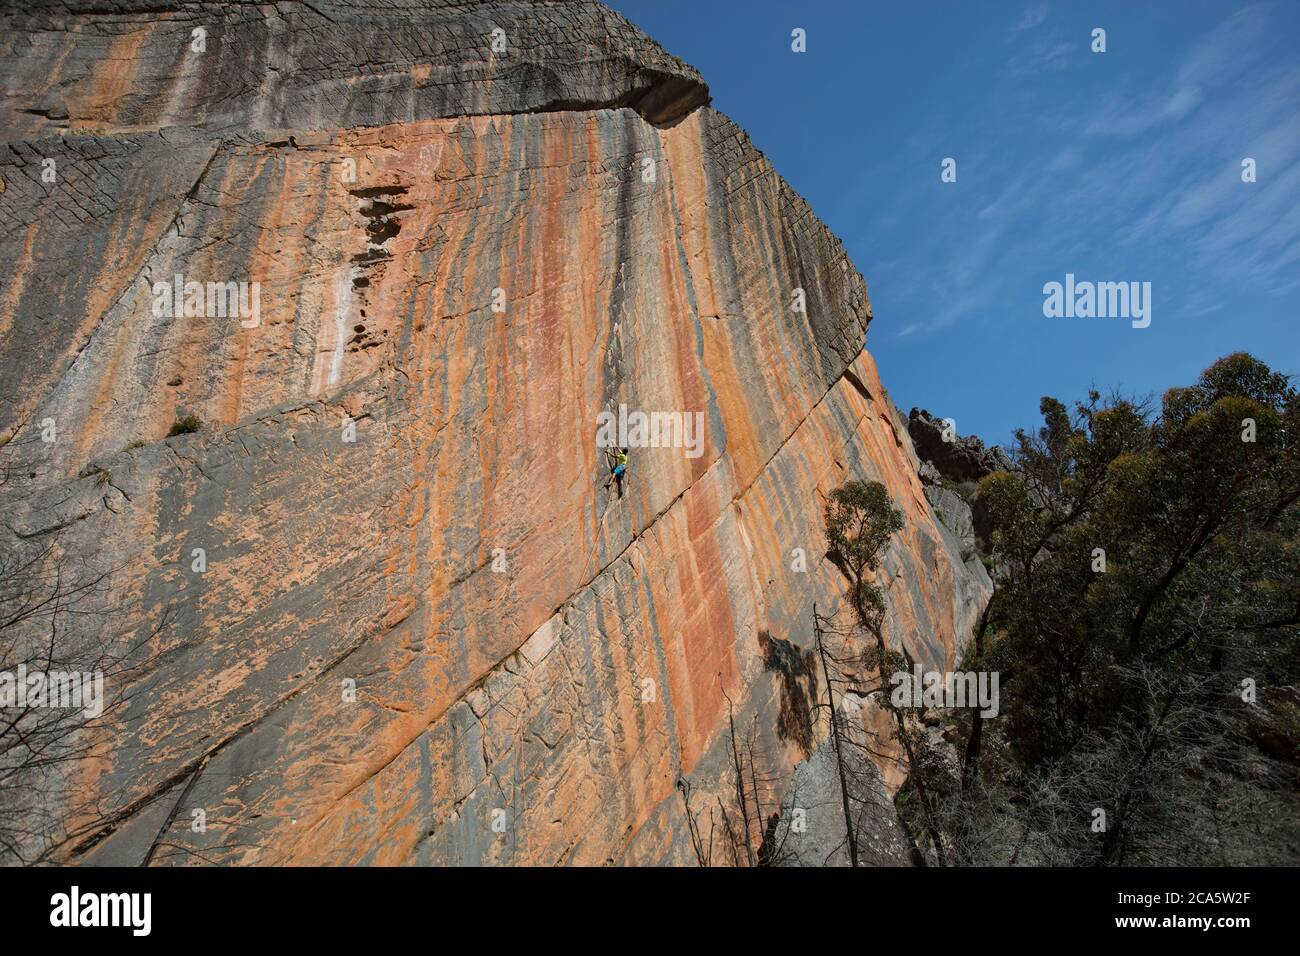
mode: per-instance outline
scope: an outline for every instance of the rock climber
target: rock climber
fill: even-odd
[[[617,482],[618,493],[620,500],[623,495],[623,483],[626,473],[628,460],[627,451],[624,447],[606,451],[607,457],[612,467],[612,473],[606,484],[606,490],[612,482]]]

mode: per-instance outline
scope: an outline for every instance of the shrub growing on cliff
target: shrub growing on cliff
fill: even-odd
[[[911,669],[905,650],[889,648],[885,633],[885,594],[873,579],[892,537],[904,527],[903,514],[895,508],[885,487],[877,482],[851,481],[831,492],[824,513],[827,554],[848,580],[847,598],[857,627],[846,630],[814,611],[815,646],[822,666],[831,739],[839,775],[846,840],[851,863],[856,866],[862,853],[863,814],[875,810],[868,790],[876,784],[852,768],[867,765],[870,759],[889,761],[901,753],[908,783],[899,795],[905,803],[914,792],[917,820],[940,865],[947,861],[928,778],[933,762],[923,728],[893,704],[889,691],[893,674]],[[834,696],[838,688],[842,698],[874,699],[889,716],[890,732],[882,740],[861,720],[843,716]],[[922,858],[914,840],[913,848],[918,860]],[[907,826],[907,813],[899,818]]]
[[[189,415],[178,418],[172,425],[167,437],[171,437],[198,432],[201,427],[201,421],[195,416]]]
[[[893,505],[885,488],[878,482],[851,481],[831,492],[824,513],[829,558],[850,578],[850,600],[861,626],[873,632],[879,630],[884,610],[883,594],[869,577],[876,570],[889,539],[903,527],[902,515]]]

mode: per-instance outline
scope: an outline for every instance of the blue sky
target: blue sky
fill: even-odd
[[[1036,427],[1039,396],[1080,399],[1092,385],[1146,396],[1189,382],[1217,356],[1244,349],[1288,374],[1300,371],[1300,3],[1178,0],[1023,3],[844,0],[610,0],[610,5],[704,74],[717,108],[731,116],[840,238],[866,279],[876,316],[867,336],[888,390],[905,413],[914,404],[956,420],[959,431],[1005,443],[1016,426]],[[1125,319],[1043,317],[1043,285],[1068,273],[1082,280],[1152,282],[1151,326],[1137,330]],[[1257,183],[1242,183],[1241,161],[1248,156],[1257,162]],[[957,182],[940,182],[943,158],[957,160]],[[807,53],[790,51],[795,26],[807,33]],[[1094,27],[1106,29],[1106,53],[1091,52]]]

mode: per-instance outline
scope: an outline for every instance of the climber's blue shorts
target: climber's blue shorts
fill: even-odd
[[[613,474],[616,478],[620,476],[624,473],[626,465],[620,464],[615,467]]]

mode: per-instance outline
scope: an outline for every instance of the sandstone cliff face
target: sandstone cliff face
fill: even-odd
[[[93,745],[47,794],[55,823],[34,840],[52,860],[100,863],[694,863],[676,781],[721,791],[730,769],[728,714],[758,737],[777,790],[817,770],[809,748],[776,729],[788,684],[765,644],[810,645],[812,604],[834,608],[845,582],[823,555],[821,507],[826,492],[851,477],[883,481],[908,521],[888,555],[889,633],[927,667],[952,665],[988,590],[925,499],[909,437],[862,345],[871,314],[864,283],[837,241],[709,98],[700,76],[598,3],[288,2],[272,5],[74,0],[3,18],[0,223],[0,434],[15,434],[13,479],[0,488],[0,547],[14,554],[51,545],[58,560],[113,570],[111,593],[87,598],[118,642],[148,637],[148,664],[107,689],[116,705],[82,733]],[[607,491],[596,416],[619,407],[704,413],[703,449],[635,448],[625,496]],[[259,318],[157,315],[155,282],[258,282]],[[166,437],[183,414],[204,422],[199,433]],[[806,290],[807,312],[790,308],[794,288]],[[52,420],[55,441],[34,438]]]

